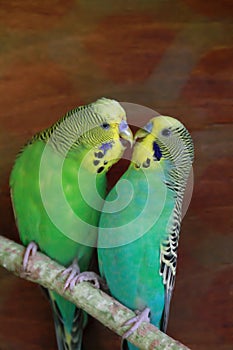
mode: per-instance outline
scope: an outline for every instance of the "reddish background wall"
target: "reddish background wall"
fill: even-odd
[[[232,24],[232,1],[179,0],[158,1],[121,0],[116,2],[105,0],[97,1],[73,0],[29,1],[9,0],[1,2],[0,11],[0,98],[1,104],[0,121],[0,208],[1,212],[0,233],[10,238],[18,240],[9,198],[8,178],[16,153],[31,135],[55,121],[68,110],[82,103],[88,103],[102,96],[115,98],[119,100],[141,104],[157,110],[162,114],[169,114],[181,119],[192,133],[196,148],[194,190],[192,201],[183,223],[179,253],[178,274],[171,311],[168,333],[191,348],[201,350],[231,350],[233,341],[233,289],[232,182],[233,174],[232,163],[233,135],[232,116],[233,67]],[[0,350],[23,350],[57,349],[49,306],[37,286],[15,277],[3,269],[0,269]],[[91,320],[85,336],[86,349],[119,349],[120,339],[95,321]],[[114,171],[118,176],[122,169],[120,163]],[[133,116],[129,121],[134,124]]]

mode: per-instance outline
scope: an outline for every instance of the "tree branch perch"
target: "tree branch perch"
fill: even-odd
[[[127,320],[135,316],[133,312],[125,307],[102,291],[95,288],[88,282],[83,282],[77,285],[71,293],[69,290],[63,291],[65,278],[61,273],[65,268],[43,254],[37,253],[35,257],[29,261],[29,273],[22,272],[22,260],[25,249],[26,248],[0,235],[0,265],[20,277],[38,284],[55,291],[84,310],[114,332],[121,336],[128,330],[129,326],[122,326]],[[136,332],[131,335],[128,340],[142,350],[150,350],[154,349],[161,350],[188,350],[188,348],[160,331],[151,324],[143,323]]]

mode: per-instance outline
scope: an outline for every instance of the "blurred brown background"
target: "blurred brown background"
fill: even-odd
[[[145,105],[161,113],[175,116],[185,123],[194,138],[196,154],[194,169],[194,190],[191,204],[183,222],[179,252],[178,273],[171,311],[168,334],[181,341],[192,349],[205,350],[231,350],[233,345],[233,269],[232,188],[233,170],[232,166],[233,132],[232,120],[233,64],[233,1],[173,0],[121,0],[117,1],[53,0],[48,1],[28,0],[0,0],[0,173],[0,233],[12,239],[18,240],[9,197],[8,178],[16,153],[31,135],[54,122],[68,110],[80,104],[90,102],[102,96],[114,98],[118,100]],[[54,330],[49,305],[37,286],[16,277],[0,268],[0,350],[29,350],[56,349]],[[86,330],[85,349],[119,349],[120,339],[93,319]],[[122,168],[120,163],[114,169],[112,176],[119,176]],[[130,115],[130,124],[141,123],[145,120],[136,120]]]

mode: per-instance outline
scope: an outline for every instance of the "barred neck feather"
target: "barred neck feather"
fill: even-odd
[[[162,153],[162,164],[164,165],[165,179],[166,185],[177,193],[179,192],[183,193],[185,189],[186,185],[190,172],[194,157],[194,149],[192,140],[188,131],[183,127],[181,128],[177,128],[173,130],[174,136],[169,139],[166,143],[161,143],[159,139],[157,142],[161,149]]]
[[[122,120],[126,120],[125,111],[117,101],[105,98],[102,98],[91,104],[81,106],[68,112],[68,113],[49,128],[35,135],[28,143],[31,144],[38,140],[40,140],[46,143],[51,143],[51,145],[55,150],[64,155],[71,149],[77,149],[80,144],[84,143],[87,148],[91,148],[101,143],[100,139],[106,138],[106,141],[111,140],[113,135],[108,132],[104,132],[100,130],[103,123],[107,123],[107,125],[119,125]]]
[[[50,127],[41,132],[37,133],[29,142],[29,144],[33,143],[38,140],[44,141],[45,143],[50,142],[53,148],[57,150],[59,153],[66,154],[71,147],[77,147],[80,142],[80,138],[84,133],[92,128],[96,127],[100,123],[98,115],[94,112],[93,103],[88,105],[84,105],[72,110],[67,113],[60,119],[54,124]]]

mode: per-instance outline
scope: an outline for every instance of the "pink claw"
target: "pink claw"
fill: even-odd
[[[77,259],[74,259],[72,264],[62,272],[62,275],[66,275],[69,274],[69,276],[66,281],[64,288],[64,290],[68,289],[72,290],[74,288],[76,281],[76,279],[80,273],[80,269],[77,262]]]
[[[102,282],[102,280],[99,275],[94,272],[90,271],[87,271],[80,273],[76,278],[74,286],[76,283],[87,282],[92,282],[94,285],[94,287],[99,289]]]
[[[73,290],[76,284],[80,283],[85,281],[93,283],[95,287],[99,289],[102,285],[104,286],[105,284],[101,277],[94,272],[90,271],[87,271],[80,273],[80,269],[77,262],[77,259],[74,259],[73,263],[67,268],[62,272],[62,275],[66,275],[69,274],[69,276],[66,281],[64,288],[64,290],[68,289]]]
[[[123,338],[127,338],[138,329],[142,322],[146,322],[149,323],[150,321],[149,315],[150,311],[150,309],[149,308],[145,308],[142,312],[138,311],[134,312],[138,315],[130,319],[124,323],[124,326],[129,325],[133,323],[135,324],[128,330],[128,331],[124,333]]]
[[[26,248],[26,250],[24,254],[23,261],[23,269],[26,273],[28,266],[29,258],[32,257],[34,257],[38,249],[38,247],[36,243],[32,241],[33,242],[30,242]]]

